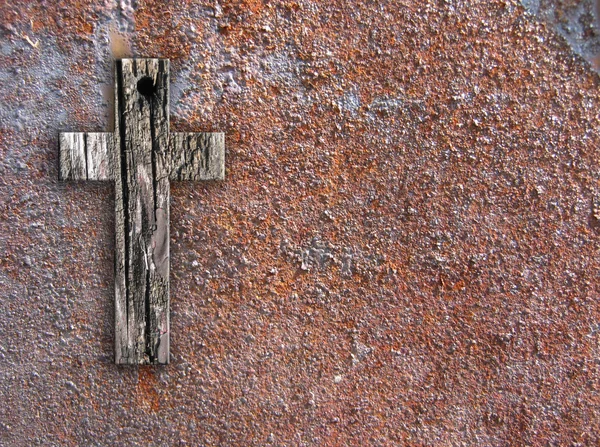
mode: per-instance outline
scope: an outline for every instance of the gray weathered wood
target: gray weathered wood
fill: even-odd
[[[62,133],[59,138],[60,150],[60,180],[87,180],[86,159],[85,153],[86,149],[85,142],[85,133]]]
[[[220,180],[224,179],[224,158],[225,154],[224,139],[224,133],[195,133],[179,132],[170,134],[170,145],[172,165],[170,176],[170,180]]]
[[[160,60],[117,60],[116,99],[115,145],[120,149],[120,156],[115,157],[116,215],[116,286],[115,295],[116,337],[116,363],[168,363],[169,343],[169,169],[167,162],[169,126],[167,112],[169,104],[168,61]],[[142,95],[136,86],[143,78],[150,79],[155,91],[150,95]]]
[[[112,172],[113,170],[110,164],[110,155],[114,150],[114,141],[112,133],[86,133],[86,150],[87,174],[88,180],[113,180]]]
[[[222,133],[169,133],[169,60],[149,59],[124,59],[116,62],[115,92],[115,133],[61,133],[60,138],[60,179],[65,180],[115,180],[116,241],[115,258],[115,362],[119,364],[165,364],[169,362],[169,180],[218,180],[224,178],[224,137]]]
[[[112,179],[109,155],[113,149],[113,137],[111,133],[61,133],[59,138],[60,150],[60,180],[108,180]]]

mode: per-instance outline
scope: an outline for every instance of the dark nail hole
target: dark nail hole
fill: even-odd
[[[151,77],[146,76],[140,79],[137,84],[137,88],[139,93],[145,96],[151,96],[155,93],[156,89],[153,81]]]

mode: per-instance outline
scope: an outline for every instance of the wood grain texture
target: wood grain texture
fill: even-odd
[[[169,100],[168,61],[152,59],[141,60],[125,59],[116,63],[116,103],[115,144],[118,155],[114,156],[116,199],[116,265],[115,270],[116,363],[133,364],[166,364],[169,360],[169,187],[168,140],[169,129],[168,110]],[[135,86],[149,80],[155,85],[150,95],[141,94]]]
[[[170,176],[170,180],[190,180],[194,181],[205,180],[223,180],[225,175],[224,162],[225,156],[224,137],[224,133],[197,133],[177,132],[170,135],[170,146],[172,165]]]
[[[219,180],[224,178],[224,135],[220,133],[169,133],[169,64],[167,60],[151,59],[124,59],[116,62],[115,87],[115,133],[60,133],[60,164],[59,175],[61,180],[115,180],[116,243],[115,250],[115,363],[120,364],[165,364],[169,362],[169,205],[170,193],[169,180]]]
[[[114,179],[110,162],[110,155],[114,150],[114,141],[112,133],[86,133],[86,150],[87,180],[110,180]]]
[[[59,175],[61,180],[108,180],[112,179],[112,170],[110,164],[110,154],[113,150],[113,137],[112,133],[61,133],[59,139],[59,149],[60,153],[59,160],[60,164]]]

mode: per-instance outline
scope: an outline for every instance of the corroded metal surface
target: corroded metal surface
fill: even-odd
[[[525,7],[527,11],[546,24],[554,30],[567,41],[575,53],[581,56],[588,61],[594,70],[600,71],[600,0],[521,0],[521,4]]]
[[[0,438],[3,445],[589,445],[600,443],[600,306],[598,299],[600,216],[599,124],[600,96],[598,77],[551,29],[533,20],[516,0],[455,1],[326,2],[291,1],[272,4],[249,0],[166,5],[162,2],[71,4],[2,4],[0,63],[0,199],[3,212],[0,230],[2,310],[0,321]],[[110,53],[172,59],[172,127],[174,131],[226,130],[228,181],[209,185],[172,184],[172,362],[168,367],[121,369],[112,364],[113,192],[109,186],[58,184],[57,132],[107,130],[111,97]]]

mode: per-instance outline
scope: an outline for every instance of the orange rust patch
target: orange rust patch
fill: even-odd
[[[156,372],[153,367],[140,366],[139,369],[137,387],[137,398],[140,405],[145,407],[154,412],[159,412],[161,400],[157,390],[159,386],[156,376]]]

